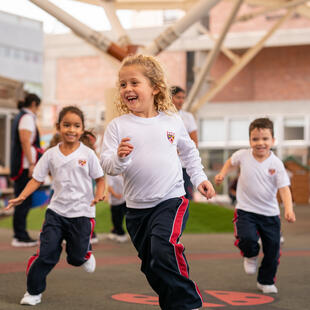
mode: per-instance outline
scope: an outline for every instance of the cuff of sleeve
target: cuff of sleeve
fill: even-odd
[[[32,175],[32,178],[36,181],[42,183],[45,181],[45,178],[39,178],[38,176],[34,175]]]
[[[197,189],[198,187],[203,181],[208,180],[208,178],[205,174],[204,176],[202,175],[200,176],[198,176],[195,178],[194,179],[192,182],[195,188]]]
[[[130,155],[122,158],[121,159],[118,155],[117,157],[117,160],[121,165],[124,164],[128,163],[131,159]]]

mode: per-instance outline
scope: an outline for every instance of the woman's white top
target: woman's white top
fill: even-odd
[[[183,121],[177,113],[168,114],[161,112],[157,116],[150,118],[144,118],[136,116],[132,114],[126,114],[112,120],[107,127],[104,137],[103,148],[101,156],[101,162],[103,169],[107,174],[114,175],[122,174],[124,178],[124,190],[127,207],[132,208],[148,208],[153,207],[162,201],[172,198],[179,197],[185,194],[183,182],[182,169],[179,156],[183,162],[194,186],[197,187],[203,181],[208,179],[204,172],[199,153],[194,143],[190,138],[185,128]],[[119,158],[117,154],[118,147],[122,139],[127,137],[130,137],[130,142],[134,148],[131,154],[124,158]]]
[[[36,115],[30,110],[26,108],[22,108],[26,113],[21,118],[18,125],[18,130],[26,130],[31,132],[30,140],[32,161],[34,164],[37,160],[37,155],[35,147],[32,144],[34,143],[36,136]],[[29,162],[25,154],[23,156],[23,168],[28,170],[29,166]]]

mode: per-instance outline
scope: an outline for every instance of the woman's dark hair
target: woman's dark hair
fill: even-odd
[[[178,86],[173,86],[170,88],[171,96],[173,96],[180,92],[185,93],[186,93],[184,89]]]
[[[67,113],[73,113],[77,115],[81,118],[83,129],[85,128],[84,114],[83,113],[78,107],[74,106],[65,106],[60,112],[58,118],[57,126],[59,126],[62,120]]]
[[[25,108],[30,107],[33,102],[35,102],[35,103],[38,108],[39,104],[40,106],[41,100],[37,95],[33,93],[28,93],[30,94],[27,94],[24,100],[22,100],[18,101],[18,105],[17,106],[19,110],[23,108]]]

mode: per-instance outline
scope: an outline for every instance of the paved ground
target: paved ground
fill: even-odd
[[[184,235],[182,241],[186,248],[187,257],[191,267],[191,278],[197,282],[205,300],[204,308],[213,309],[221,308],[229,310],[310,310],[310,206],[296,207],[297,221],[294,225],[283,223],[283,230],[285,238],[277,279],[278,295],[262,295],[256,288],[256,277],[245,275],[242,268],[242,261],[239,255],[239,251],[233,246],[233,234],[203,235]],[[97,261],[97,271],[93,274],[87,274],[83,269],[71,267],[66,264],[64,254],[61,261],[48,277],[48,286],[42,297],[42,303],[36,306],[37,309],[52,310],[58,309],[65,310],[90,309],[107,310],[134,310],[159,309],[156,296],[150,288],[141,272],[136,253],[130,242],[123,244],[114,243],[101,236],[100,244],[94,246],[95,254]],[[23,309],[27,307],[18,304],[25,291],[25,268],[28,257],[35,252],[35,248],[30,249],[14,248],[10,247],[11,231],[1,229],[0,234],[0,310]]]

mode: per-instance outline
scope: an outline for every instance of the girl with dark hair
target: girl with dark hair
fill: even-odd
[[[62,142],[47,150],[37,164],[34,170],[32,178],[17,198],[10,200],[6,209],[19,205],[29,197],[44,181],[46,176],[50,173],[52,177],[52,185],[54,193],[47,209],[45,219],[40,237],[40,250],[29,259],[27,269],[27,291],[20,303],[28,305],[35,305],[41,302],[41,296],[46,287],[46,277],[58,262],[62,251],[62,242],[66,239],[67,262],[74,266],[82,266],[88,272],[93,272],[96,266],[96,262],[92,252],[90,241],[95,225],[95,204],[104,199],[104,183],[103,172],[95,152],[83,144],[80,139],[84,131],[84,117],[82,111],[76,107],[70,106],[62,109],[59,115],[57,126]],[[96,193],[93,195],[92,180],[96,180]]]

